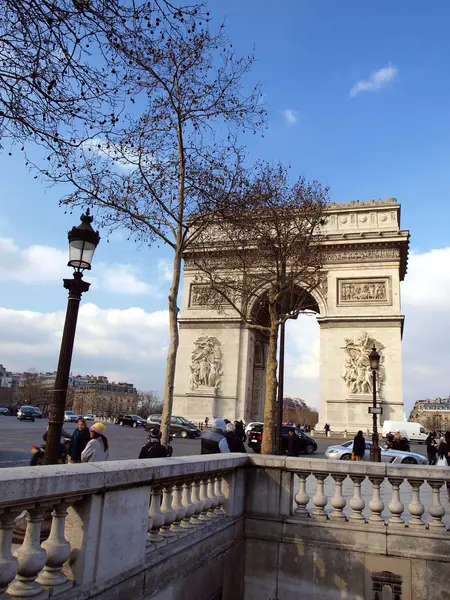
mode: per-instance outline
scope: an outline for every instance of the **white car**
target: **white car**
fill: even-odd
[[[265,424],[262,422],[249,422],[245,427],[245,431],[246,435],[256,426],[262,426]]]
[[[87,414],[83,417],[85,421],[95,421],[96,417],[95,415],[91,414]]]
[[[427,465],[427,459],[423,456],[417,453],[387,449],[381,447],[381,462],[396,464],[412,464]],[[328,447],[325,453],[325,457],[328,459],[337,460],[351,460],[352,455],[353,441],[349,441],[341,444]],[[367,441],[365,443],[365,454],[363,460],[365,461],[369,461],[370,455],[370,448],[373,442]]]
[[[64,414],[64,422],[77,422],[78,418],[78,416],[75,412],[71,411],[65,411]]]

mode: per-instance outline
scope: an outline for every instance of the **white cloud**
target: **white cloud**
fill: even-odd
[[[296,124],[298,121],[298,111],[294,109],[285,109],[281,112],[286,122],[290,125]]]
[[[0,238],[0,281],[14,281],[29,285],[53,282],[61,283],[61,279],[70,275],[70,271],[67,267],[68,256],[67,252],[48,246],[35,245],[22,249],[17,246],[11,238]],[[101,290],[126,295],[145,295],[160,296],[160,285],[167,281],[165,272],[161,272],[158,264],[158,272],[159,276],[154,284],[150,284],[143,280],[143,275],[138,268],[130,264],[111,264],[99,262],[95,266],[95,275],[89,275],[89,281]]]
[[[108,374],[112,378],[131,381],[141,389],[149,389],[162,388],[168,329],[168,318],[167,311],[148,313],[140,308],[102,310],[94,304],[81,304],[78,322],[72,368],[72,372],[99,374]],[[7,368],[20,371],[28,369],[32,365],[37,369],[43,371],[52,371],[56,370],[65,312],[41,313],[0,308],[0,356],[7,358]]]
[[[388,67],[385,67],[371,73],[369,79],[359,81],[351,88],[350,93],[351,98],[362,92],[370,92],[375,91],[385,86],[396,79],[398,72],[397,67],[389,65]]]
[[[157,268],[160,281],[170,282],[172,281],[173,273],[173,266],[172,262],[166,259],[161,259],[158,261]]]

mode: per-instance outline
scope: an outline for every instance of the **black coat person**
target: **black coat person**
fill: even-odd
[[[291,457],[298,457],[300,454],[300,447],[301,443],[300,439],[296,434],[295,429],[291,428],[293,429],[289,429],[288,435],[287,448],[287,455]]]
[[[150,429],[148,442],[142,447],[139,455],[139,459],[164,458],[168,455],[166,447],[160,443],[160,432],[155,428]]]
[[[360,429],[354,439],[352,451],[354,455],[356,460],[363,460],[365,452],[365,439],[361,430]]]
[[[435,465],[437,461],[437,445],[436,441],[435,434],[431,433],[430,432],[426,440],[427,452],[428,461],[429,465]]]
[[[234,425],[232,423],[228,423],[226,427],[226,432],[225,436],[228,444],[229,449],[231,453],[246,453],[245,447],[243,442],[240,436],[238,435]]]

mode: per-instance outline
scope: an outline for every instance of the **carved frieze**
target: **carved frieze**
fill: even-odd
[[[338,288],[337,295],[339,305],[367,303],[374,304],[391,304],[390,285],[390,278],[373,278],[367,279],[354,278],[350,279],[337,279]]]
[[[386,260],[394,260],[400,258],[400,250],[397,248],[369,248],[365,249],[361,248],[351,249],[350,248],[343,250],[331,250],[327,252],[327,263],[344,262]]]
[[[189,386],[191,390],[206,389],[212,389],[216,390],[220,387],[222,371],[222,358],[221,345],[219,341],[216,337],[206,336],[201,336],[194,343],[194,349],[191,356],[190,372],[191,371]]]
[[[202,308],[214,305],[215,306],[225,306],[227,303],[217,291],[211,289],[209,284],[192,283],[190,287],[189,308]]]

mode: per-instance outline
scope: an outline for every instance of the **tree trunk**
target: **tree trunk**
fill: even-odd
[[[172,411],[175,373],[177,353],[179,343],[178,320],[178,310],[177,301],[179,290],[181,270],[181,254],[175,251],[173,266],[173,271],[172,282],[168,298],[169,314],[169,347],[166,362],[166,369],[161,426],[161,432],[162,436],[161,443],[167,446],[169,439]]]
[[[271,321],[266,369],[266,389],[264,413],[264,428],[262,446],[262,454],[274,454],[274,431],[275,409],[275,404],[277,388],[277,354],[278,332],[277,316],[274,305],[269,304],[269,310]]]

